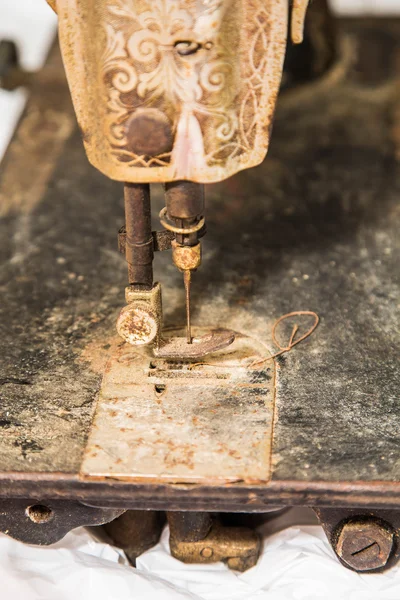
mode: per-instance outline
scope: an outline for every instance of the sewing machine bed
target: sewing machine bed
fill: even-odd
[[[58,51],[54,49],[45,68],[34,80],[28,106],[2,164],[0,180],[1,323],[0,496],[4,498],[64,498],[104,507],[241,511],[263,511],[270,505],[396,506],[400,501],[400,240],[400,20],[343,20],[342,59],[325,79],[281,94],[270,151],[264,165],[206,189],[208,229],[204,244],[205,261],[193,281],[193,321],[199,327],[223,326],[255,338],[270,353],[277,352],[270,335],[275,321],[291,311],[315,311],[321,322],[312,335],[283,356],[265,363],[261,388],[245,373],[231,394],[207,396],[200,420],[211,446],[208,467],[196,453],[197,438],[169,429],[170,446],[153,452],[146,434],[146,395],[138,411],[129,403],[129,428],[142,434],[127,438],[121,409],[112,431],[112,461],[100,460],[87,443],[93,434],[92,422],[105,365],[124,349],[115,331],[116,316],[124,303],[126,265],[117,248],[116,235],[123,222],[122,185],[108,180],[88,164],[73,113]],[[168,253],[158,253],[155,260],[156,280],[162,280],[165,323],[176,328],[185,322],[182,280]],[[169,398],[170,410],[156,412],[159,440],[177,415]],[[155,188],[154,217],[162,206],[161,188]],[[252,430],[256,431],[257,469],[253,465]],[[114,468],[133,450],[130,463],[121,470]],[[301,332],[310,327],[306,317],[297,317]],[[174,476],[165,478],[167,453]],[[97,432],[95,443],[104,451],[103,437]],[[146,446],[146,462],[141,463],[141,444]],[[164,383],[153,381],[162,397]],[[270,405],[265,409],[263,385]],[[231,400],[239,389],[240,403]],[[186,384],[188,400],[193,386]],[[282,327],[283,339],[291,333]]]

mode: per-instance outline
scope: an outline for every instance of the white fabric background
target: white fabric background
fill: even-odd
[[[359,575],[346,569],[338,563],[319,526],[301,526],[287,529],[266,539],[261,557],[256,567],[243,574],[232,572],[221,563],[207,566],[182,564],[170,556],[168,549],[168,530],[166,529],[159,544],[139,558],[135,569],[128,565],[122,553],[108,545],[95,541],[85,529],[79,529],[70,533],[60,542],[52,547],[40,548],[25,545],[0,535],[0,596],[2,600],[118,600],[400,600],[400,569],[396,567],[382,575]]]
[[[55,35],[56,27],[56,16],[44,0],[0,0],[0,40],[11,39],[17,44],[20,55],[20,61],[23,68],[29,71],[34,71],[40,69],[45,60],[47,53]],[[25,90],[19,89],[12,92],[0,90],[0,162],[3,156],[24,108],[27,96]]]
[[[197,600],[400,600],[400,568],[396,567],[385,574],[360,576],[339,565],[320,527],[303,525],[289,528],[265,538],[262,556],[257,566],[244,574],[236,574],[221,564],[206,566],[181,564],[170,556],[168,546],[168,530],[166,529],[159,544],[139,558],[136,570],[129,566],[121,552],[94,539],[86,530],[80,529],[68,534],[60,543],[48,548],[27,546],[0,534],[0,600],[128,600]],[[42,0],[0,0],[0,39],[12,38],[18,43],[24,68],[31,70],[39,69],[43,63],[55,32],[57,18]],[[0,90],[0,161],[25,105],[26,93],[22,90],[11,93]],[[400,13],[400,0],[333,0],[334,7],[342,14],[363,13]]]

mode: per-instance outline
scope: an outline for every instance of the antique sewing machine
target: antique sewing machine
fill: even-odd
[[[390,567],[400,556],[400,456],[397,443],[399,419],[399,245],[396,228],[400,215],[397,199],[400,182],[399,20],[348,20],[335,24],[326,1],[288,0],[54,0],[50,3],[58,15],[60,49],[68,81],[67,88],[57,48],[53,50],[43,71],[30,80],[30,102],[1,169],[0,195],[5,247],[1,351],[3,355],[0,455],[1,531],[28,543],[51,544],[79,525],[98,525],[132,560],[157,541],[167,518],[172,555],[185,562],[226,562],[230,568],[243,571],[256,564],[261,545],[250,516],[272,518],[288,505],[312,506],[341,562],[355,571],[377,571]],[[15,61],[4,70],[3,85],[24,81]],[[118,249],[128,264],[128,286],[123,261],[113,246],[113,230],[118,232]],[[270,137],[280,89],[274,134]],[[90,163],[83,156],[80,134]]]

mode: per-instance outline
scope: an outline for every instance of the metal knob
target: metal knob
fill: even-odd
[[[128,120],[126,124],[126,135],[129,149],[138,155],[157,156],[171,151],[173,146],[173,138],[171,122],[163,112],[157,109],[151,108],[144,108],[142,109],[137,109]]]

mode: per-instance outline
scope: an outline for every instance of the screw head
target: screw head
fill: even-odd
[[[394,542],[394,534],[389,525],[377,519],[370,518],[365,520],[355,519],[348,521],[342,525],[336,544],[336,551],[338,555],[348,566],[357,571],[371,571],[384,567],[387,563],[393,548]]]
[[[202,549],[200,553],[202,557],[208,559],[212,557],[213,555],[213,549],[209,547],[206,547]]]
[[[117,330],[120,336],[127,342],[133,345],[143,345],[150,344],[156,337],[158,333],[158,325],[156,317],[148,308],[145,304],[133,303],[126,306],[122,309],[117,321]]]

